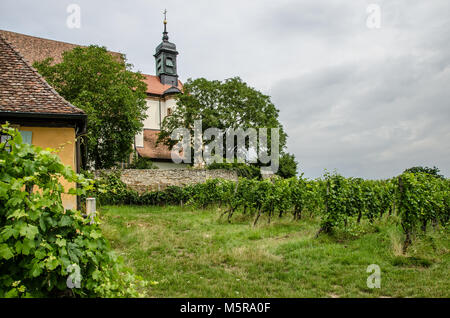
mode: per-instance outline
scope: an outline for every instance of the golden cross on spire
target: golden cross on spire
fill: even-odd
[[[166,8],[163,12],[164,16],[164,22],[166,25],[167,21],[166,16],[167,12]]]

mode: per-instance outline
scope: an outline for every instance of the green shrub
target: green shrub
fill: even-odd
[[[254,165],[234,162],[235,163],[213,163],[207,166],[208,167],[206,168],[211,170],[216,169],[233,170],[237,172],[238,177],[247,178],[251,179],[255,178],[259,180],[262,178],[261,175],[260,168]]]
[[[48,149],[44,150],[38,147],[23,143],[20,135],[13,129],[5,125],[1,129],[2,134],[10,135],[8,150],[5,141],[0,146],[0,297],[48,297],[71,296],[96,297],[116,297],[139,296],[138,285],[143,282],[126,269],[111,250],[108,242],[103,236],[97,224],[90,224],[90,220],[82,215],[80,211],[63,209],[61,194],[82,195],[92,187],[90,180],[76,174],[70,167],[63,165],[57,155]],[[60,182],[63,178],[69,182],[77,182],[80,186],[76,189],[64,189]]]
[[[133,160],[129,166],[127,167],[130,169],[158,169],[158,167],[154,165],[154,164],[149,158],[145,158],[140,156],[135,153]]]
[[[445,179],[443,175],[439,174],[440,170],[440,169],[435,166],[433,166],[433,168],[428,167],[416,166],[414,167],[412,167],[405,170],[404,173],[415,173],[413,174],[420,173],[425,173],[430,175],[441,179]]]
[[[410,243],[414,234],[420,225],[424,232],[428,223],[433,222],[436,226],[440,221],[441,225],[446,226],[449,218],[448,200],[450,193],[449,180],[438,178],[425,172],[410,173],[406,172],[401,175],[395,180],[398,188],[396,200],[399,208],[399,213],[401,220],[401,225],[406,237],[404,243],[403,250],[405,251]]]
[[[280,157],[279,158],[279,166],[278,170],[276,174],[283,178],[291,178],[296,176],[297,174],[297,169],[298,163],[295,159],[295,155],[287,153],[282,153]]]
[[[120,170],[111,170],[113,171],[105,172],[101,171],[98,176],[95,180],[92,190],[88,191],[88,196],[96,197],[100,205],[131,204],[139,204],[140,199],[139,195],[135,190],[128,188],[124,182],[120,178],[121,174]]]

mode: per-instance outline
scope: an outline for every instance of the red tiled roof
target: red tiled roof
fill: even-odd
[[[171,160],[171,150],[165,145],[161,143],[156,146],[156,142],[158,138],[159,130],[154,130],[144,129],[144,148],[137,147],[136,150],[138,151],[139,155],[145,158],[158,159],[166,159]]]
[[[162,84],[158,76],[153,75],[141,74],[145,77],[144,81],[147,85],[147,90],[146,92],[150,94],[163,95],[163,93],[167,90],[172,87],[171,85],[167,84]],[[182,83],[178,79],[178,84],[177,88],[181,91],[183,87]]]
[[[74,49],[76,47],[85,47],[83,46],[64,42],[41,38],[27,35],[4,30],[0,30],[0,36],[2,36],[18,50],[26,60],[32,64],[37,61],[41,61],[50,57],[54,59],[54,63],[60,63],[62,60],[62,56],[64,52]],[[110,54],[117,57],[118,59],[123,60],[122,53],[114,52],[109,51]]]
[[[85,114],[82,110],[72,105],[57,93],[20,54],[17,50],[0,35],[0,112],[40,113],[53,114]]]

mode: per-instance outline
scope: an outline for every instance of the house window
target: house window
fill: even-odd
[[[22,138],[23,143],[30,144],[31,146],[32,142],[32,132],[30,131],[19,131],[22,137]]]
[[[11,139],[11,135],[5,134],[1,134],[0,137],[0,141],[2,145],[0,149],[5,150],[9,152],[11,151],[11,145],[7,142]],[[30,131],[20,131],[19,129],[19,132],[22,138],[22,142],[31,145],[32,139],[32,132]]]

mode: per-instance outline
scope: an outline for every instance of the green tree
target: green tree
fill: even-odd
[[[53,65],[51,58],[32,64],[54,88],[66,99],[74,105],[84,110],[88,116],[87,144],[88,162],[93,163],[96,169],[111,167],[118,162],[123,161],[129,156],[134,137],[143,127],[142,123],[146,116],[145,112],[147,107],[145,101],[145,84],[142,80],[142,75],[131,71],[131,65],[108,53],[105,47],[91,46],[83,48],[78,47],[63,54],[63,62]]]
[[[416,174],[419,173],[423,173],[436,177],[443,179],[444,179],[444,176],[440,174],[439,175],[440,169],[435,166],[432,168],[425,166],[426,167],[420,166],[414,166],[416,167],[412,167],[405,170],[404,173],[412,173]]]
[[[162,142],[171,147],[178,142],[169,139],[171,134],[176,128],[184,127],[190,129],[192,150],[194,142],[194,120],[202,120],[202,131],[211,128],[217,128],[224,132],[231,129],[266,128],[280,128],[280,152],[284,149],[287,136],[278,118],[279,111],[271,101],[270,97],[249,86],[238,77],[234,77],[223,81],[210,81],[204,78],[190,79],[183,86],[184,93],[177,96],[177,106],[172,115],[165,118],[159,135],[158,142]],[[203,141],[203,146],[209,142]],[[270,134],[269,141],[270,146]]]
[[[282,153],[280,157],[279,164],[279,168],[276,174],[284,178],[290,178],[296,176],[297,172],[297,166],[298,164],[293,154],[286,153]]]

